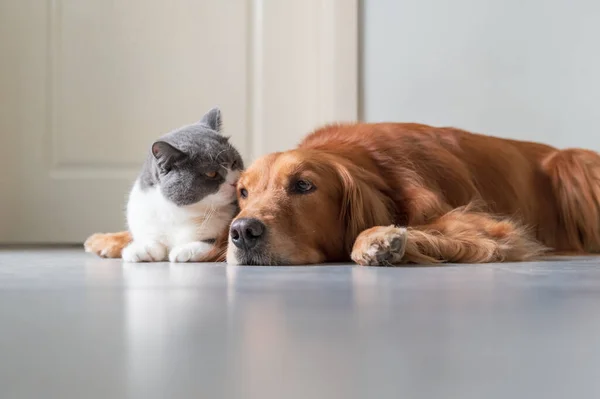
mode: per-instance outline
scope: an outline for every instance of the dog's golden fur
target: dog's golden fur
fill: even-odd
[[[548,250],[583,254],[600,252],[600,156],[595,152],[579,149],[560,150],[542,144],[503,139],[475,134],[452,128],[439,128],[415,124],[360,124],[329,125],[311,134],[294,150],[268,155],[258,160],[243,173],[237,188],[247,190],[248,198],[240,198],[240,217],[258,218],[265,224],[268,232],[264,253],[250,260],[230,244],[228,260],[234,263],[296,264],[352,260],[367,265],[414,263],[520,261],[534,258]],[[109,256],[116,254],[116,247],[124,247],[126,234],[97,236],[86,244],[94,253],[110,247]],[[287,190],[291,182],[300,178],[309,181],[317,188],[314,192],[300,195]]]

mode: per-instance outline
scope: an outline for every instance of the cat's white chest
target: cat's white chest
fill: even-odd
[[[157,186],[142,190],[137,180],[131,192],[127,208],[127,217],[129,228],[135,242],[148,243],[156,242],[165,246],[168,250],[191,242],[214,239],[228,224],[234,212],[232,207],[213,208],[197,204],[189,207],[179,207],[165,198]]]

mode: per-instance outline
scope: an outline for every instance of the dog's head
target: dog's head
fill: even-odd
[[[294,150],[286,152],[271,154],[259,159],[242,174],[237,187],[240,212],[231,224],[227,257],[228,264],[276,265],[305,264],[348,260],[354,240],[361,231],[376,225],[386,225],[391,223],[391,204],[389,198],[382,193],[388,188],[381,177],[355,164],[350,160],[325,151],[313,150]]]

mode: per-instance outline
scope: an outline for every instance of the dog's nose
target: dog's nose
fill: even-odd
[[[242,219],[237,219],[231,224],[230,231],[230,237],[235,246],[241,249],[250,249],[256,246],[262,237],[266,229],[264,225],[260,220],[252,218],[240,218]]]

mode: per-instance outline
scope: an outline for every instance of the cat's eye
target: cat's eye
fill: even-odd
[[[231,165],[231,169],[234,170],[236,170],[238,167],[238,161],[233,161]]]
[[[310,182],[306,180],[300,179],[295,182],[293,186],[293,190],[294,192],[302,194],[311,192],[315,189],[314,185]]]
[[[240,197],[244,199],[248,197],[248,192],[245,188],[241,188],[239,192]]]
[[[215,178],[217,176],[217,172],[213,171],[209,172],[205,172],[205,175],[210,178]]]

